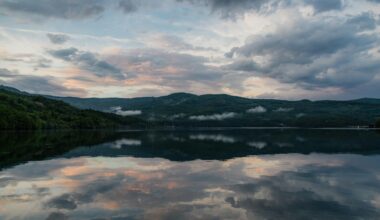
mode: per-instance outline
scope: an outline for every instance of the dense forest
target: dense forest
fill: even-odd
[[[110,128],[159,128],[168,127],[172,128],[211,127],[301,127],[305,128],[332,127],[380,127],[380,99],[362,99],[347,101],[311,101],[307,100],[293,101],[257,99],[251,99],[226,95],[203,95],[199,96],[185,93],[178,93],[167,96],[124,99],[120,98],[91,98],[87,99],[70,97],[56,97],[30,94],[8,87],[0,87],[0,129],[15,129],[20,130],[43,129],[87,129]],[[120,116],[131,113],[139,113],[132,116]],[[116,112],[112,111],[116,106],[118,110]]]
[[[140,115],[134,116],[148,121],[151,123],[179,127],[315,127],[371,127],[375,125],[376,119],[380,117],[380,99],[371,99],[367,98],[345,101],[335,101],[331,100],[321,101],[302,100],[296,101],[265,99],[253,99],[222,94],[208,95],[198,95],[183,93],[177,93],[166,96],[134,98],[125,99],[121,98],[95,98],[53,97],[51,98],[63,101],[79,108],[90,109],[107,112],[115,106],[119,106],[121,112],[134,111],[141,111]]]
[[[74,107],[61,101],[52,100],[41,96],[28,95],[0,89],[0,129],[15,129],[20,130],[43,129],[85,129],[108,128],[117,128],[123,126],[129,126],[138,125],[141,120],[129,117],[124,117],[109,113],[105,113],[92,110],[82,110]]]

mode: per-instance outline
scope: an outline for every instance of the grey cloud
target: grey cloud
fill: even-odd
[[[63,44],[69,40],[70,38],[69,36],[62,34],[56,34],[48,33],[47,36],[51,43],[56,44]]]
[[[54,188],[64,189],[63,193],[49,197],[34,197],[31,204],[36,204],[34,214],[47,215],[48,211],[66,210],[73,218],[88,219],[99,219],[120,216],[133,219],[193,219],[197,217],[201,219],[323,219],[379,219],[380,213],[374,202],[378,197],[379,180],[376,175],[379,170],[377,165],[378,157],[365,157],[357,155],[314,155],[309,156],[289,155],[237,158],[225,161],[203,160],[181,163],[151,158],[145,159],[127,158],[134,166],[127,164],[123,166],[108,166],[95,158],[87,158],[90,163],[99,165],[73,175],[57,175],[57,171],[65,167],[76,167],[72,161],[78,159],[55,159],[43,162],[32,162],[7,170],[6,176],[18,176],[16,172],[26,173],[38,169],[44,169],[46,178],[50,178]],[[238,141],[237,139],[216,135],[208,135],[198,139],[217,141]],[[116,210],[105,209],[101,204],[109,204],[111,201],[118,205]],[[252,147],[267,148],[266,142],[258,141],[257,143],[251,142]],[[34,179],[28,178],[29,182],[35,180],[37,186],[47,184],[40,183],[42,171]],[[73,185],[76,187],[67,187],[62,179],[83,183]],[[63,162],[66,166],[60,168],[56,167],[52,170],[46,170]],[[177,187],[170,188],[168,183],[177,183]],[[254,170],[260,168],[259,172],[246,172]],[[232,216],[238,212],[243,215]],[[265,164],[261,164],[260,160],[265,160]],[[45,173],[54,174],[47,177]],[[15,194],[23,194],[23,190]],[[15,186],[21,182],[14,182]]]
[[[283,172],[276,176],[263,178],[256,182],[232,186],[230,189],[234,191],[234,197],[228,197],[224,200],[235,208],[241,208],[247,211],[247,217],[250,219],[303,219],[307,216],[312,219],[327,219],[332,216],[336,219],[376,219],[380,214],[374,206],[368,200],[363,199],[368,196],[365,190],[359,190],[352,194],[352,187],[358,184],[363,184],[369,187],[377,187],[371,184],[377,181],[375,176],[363,170],[352,167],[316,167],[306,166],[297,171]],[[346,180],[351,175],[358,175],[366,177],[358,182]],[[330,184],[332,180],[338,184]],[[288,210],[294,210],[289,213]],[[363,200],[357,199],[361,197]]]
[[[19,88],[21,88],[26,91],[33,93],[41,94],[68,95],[77,95],[81,96],[86,93],[85,92],[84,90],[78,89],[69,89],[65,87],[60,84],[54,79],[50,77],[28,76],[20,76],[22,77],[17,77],[11,81],[7,81],[7,84],[9,84],[14,87]]]
[[[136,12],[138,10],[138,6],[139,7],[137,2],[133,0],[121,0],[119,3],[119,8],[125,13],[129,13]]]
[[[205,51],[216,51],[216,49],[215,48],[207,47],[195,46],[186,42],[181,38],[177,36],[169,35],[164,35],[157,38],[162,43],[165,48],[170,48],[174,50],[186,50]]]
[[[4,68],[0,68],[0,77],[6,78],[10,77],[14,77],[15,75],[15,73],[14,72]]]
[[[86,94],[85,90],[79,89],[69,89],[60,84],[56,78],[47,76],[46,77],[29,75],[22,75],[16,71],[12,71],[7,69],[0,69],[0,77],[4,78],[4,80],[0,79],[0,83],[6,85],[17,88],[21,89],[24,91],[37,94],[53,95],[74,96],[82,96]]]
[[[280,28],[277,32],[264,36],[252,36],[245,45],[237,48],[233,48],[225,57],[231,57],[235,60],[231,65],[225,66],[229,69],[247,72],[251,72],[255,74],[264,75],[274,78],[286,83],[296,83],[307,88],[336,86],[345,88],[358,85],[369,81],[376,75],[380,73],[380,65],[377,58],[368,51],[375,48],[379,41],[378,35],[369,33],[362,32],[374,29],[374,17],[370,14],[363,14],[343,21],[330,20],[326,18],[318,21],[300,21],[293,27]],[[256,58],[259,57],[265,58],[267,62],[259,62]]]
[[[327,11],[336,10],[342,10],[344,6],[342,0],[305,0],[305,3],[308,4],[312,5],[315,11],[316,12],[318,13]]]
[[[342,0],[299,0],[301,1],[293,0],[235,0],[176,0],[179,2],[188,2],[197,5],[210,7],[211,11],[215,12],[220,14],[222,18],[235,18],[242,15],[247,11],[266,12],[270,12],[278,8],[293,5],[300,5],[304,4],[311,5],[314,9],[316,13],[334,10],[342,10],[344,7]]]
[[[19,62],[33,65],[34,69],[36,70],[40,68],[47,68],[51,66],[52,60],[50,60],[44,57],[39,55],[29,54],[16,54],[18,53],[14,54],[4,55],[0,57],[3,61],[10,62]]]
[[[69,219],[68,216],[63,213],[58,212],[54,212],[50,214],[49,215],[46,219],[47,220],[67,220]]]
[[[48,51],[50,55],[56,58],[72,63],[80,68],[91,72],[100,77],[108,76],[112,77],[116,79],[124,79],[125,75],[121,69],[114,65],[113,65],[106,61],[98,58],[98,55],[91,52],[85,51],[81,51],[75,48],[69,48],[65,49],[53,50]]]
[[[272,12],[277,9],[289,6],[309,5],[313,7],[316,14],[329,11],[342,11],[345,7],[345,0],[175,0],[178,2],[185,2],[200,6],[207,7],[214,13],[218,13],[223,18],[233,19],[237,17],[241,16],[250,11],[254,11],[262,13]],[[367,1],[376,3],[380,3],[380,0],[367,0]]]
[[[192,4],[210,7],[211,11],[215,12],[220,14],[222,18],[235,18],[243,14],[247,11],[251,10],[260,11],[264,10],[268,10],[275,7],[281,3],[285,3],[288,1],[272,0],[216,0],[176,0],[179,2],[188,2]]]
[[[57,0],[0,0],[0,11],[9,16],[21,15],[27,18],[33,16],[41,18],[53,18],[77,20],[81,20],[101,16],[103,12],[113,6],[127,14],[135,12],[143,8],[149,8],[156,9],[163,4],[162,2],[145,0],[83,0],[79,1]],[[312,5],[317,13],[334,10],[342,10],[344,7],[342,0],[174,0],[164,2],[169,5],[174,2],[187,3],[203,7],[209,7],[212,13],[217,13],[223,18],[235,18],[244,15],[244,13],[250,11],[265,12],[269,12],[281,7],[292,5],[307,4]],[[370,2],[379,3],[379,0],[366,0]]]
[[[122,11],[125,14],[129,14],[134,13],[138,11],[147,9],[152,10],[156,10],[160,8],[165,4],[163,3],[170,4],[172,3],[172,0],[157,1],[145,0],[119,0],[117,5],[117,9]]]
[[[202,115],[190,116],[189,118],[190,120],[205,121],[210,121],[214,120],[216,121],[220,121],[233,118],[237,116],[237,114],[233,112],[227,112],[219,114],[206,115]]]
[[[141,8],[155,8],[151,6],[161,5],[149,0],[144,1],[140,0],[83,0],[79,1],[63,0],[35,0],[31,1],[27,0],[0,0],[0,12],[2,12],[8,16],[22,16],[30,19],[38,18],[38,21],[43,21],[44,18],[51,18],[73,20],[81,20],[99,17],[103,15],[106,10],[114,8],[120,10],[126,14],[132,13],[137,11]]]
[[[51,207],[59,209],[73,210],[77,208],[77,206],[74,196],[70,194],[64,194],[49,201],[48,205]]]
[[[208,59],[205,57],[181,53],[171,52],[155,49],[134,49],[107,57],[107,60],[111,60],[126,72],[130,78],[144,76],[144,83],[151,83],[159,85],[164,85],[174,91],[178,90],[192,92],[191,87],[195,83],[201,84],[208,88],[213,88],[215,93],[215,88],[220,88],[217,84],[218,80],[222,78],[226,73],[225,71],[220,69],[220,68],[207,65]]]
[[[74,48],[69,48],[65,49],[55,50],[50,50],[49,53],[53,56],[57,58],[58,58],[62,59],[66,61],[70,61],[74,58],[78,51],[78,49]]]
[[[372,30],[376,28],[376,21],[373,14],[368,12],[358,15],[353,17],[348,20],[348,23],[352,24],[358,31],[365,30]]]
[[[56,0],[37,0],[33,1],[25,0],[0,0],[0,6],[1,10],[8,14],[12,15],[15,13],[23,14],[27,16],[33,15],[34,16],[54,18],[69,19],[79,20],[94,17],[99,15],[105,10],[104,1],[102,0],[84,0],[78,1]]]
[[[38,70],[40,68],[49,68],[51,66],[52,60],[51,60],[44,58],[39,58],[40,59],[36,60],[36,63],[34,68],[36,69],[34,70]]]
[[[71,193],[66,193],[55,197],[49,200],[45,205],[47,207],[60,209],[67,210],[73,210],[77,209],[80,205],[89,203],[93,202],[96,196],[110,192],[111,192],[121,185],[123,181],[126,177],[122,175],[116,175],[116,176],[105,178],[100,178],[95,180],[88,186],[80,191]]]

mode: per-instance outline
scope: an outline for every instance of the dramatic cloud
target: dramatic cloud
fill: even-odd
[[[51,43],[56,44],[63,44],[69,40],[70,38],[69,36],[62,34],[54,34],[48,33],[47,36]]]
[[[3,208],[0,217],[4,219],[29,217],[29,219],[65,219],[69,218],[90,219],[100,219],[104,217],[112,219],[193,219],[197,217],[201,219],[280,219],[291,220],[317,216],[326,219],[350,219],[355,218],[378,219],[380,215],[378,200],[379,196],[378,165],[379,156],[341,155],[314,154],[308,155],[289,154],[239,157],[226,160],[198,160],[180,163],[158,158],[147,158],[121,157],[118,153],[118,157],[81,157],[61,159],[57,158],[46,161],[31,162],[3,170],[0,184],[4,181],[0,199]],[[42,189],[47,186],[51,193],[42,195],[35,189]],[[220,141],[226,139],[217,135],[205,139],[212,141]],[[252,143],[252,151],[257,146],[266,148],[265,142]],[[239,148],[232,147],[231,152],[239,152]],[[214,152],[211,157],[224,153]],[[91,153],[99,149],[95,146]],[[142,154],[144,150],[134,151]],[[3,179],[13,177],[12,181]],[[157,149],[154,144],[151,149]]]
[[[80,88],[90,96],[99,97],[113,97],[157,96],[177,92],[189,92],[197,94],[214,93],[226,93],[239,96],[290,99],[347,99],[365,97],[379,97],[377,89],[380,85],[380,33],[379,0],[173,0],[155,1],[151,0],[0,0],[0,61],[0,69],[16,70],[24,74],[60,78],[59,84],[65,81],[65,86]]]
[[[40,94],[68,96],[83,96],[85,93],[85,91],[80,89],[69,89],[61,85],[56,79],[47,77],[29,76],[21,76],[9,81],[7,81],[7,84],[14,87],[23,89],[25,91],[30,92],[36,94]]]
[[[33,1],[23,0],[0,0],[0,10],[9,15],[16,14],[25,18],[32,16],[40,18],[54,18],[74,20],[80,20],[99,17],[103,15],[106,10],[120,10],[126,14],[137,12],[140,8],[146,8],[155,9],[159,8],[164,4],[180,6],[185,3],[194,5],[198,7],[208,7],[211,12],[219,14],[223,18],[235,19],[251,11],[260,12],[272,12],[279,8],[289,6],[295,6],[305,4],[313,6],[315,13],[336,10],[342,10],[344,6],[343,0],[170,0],[158,2],[147,0],[94,0],[71,1],[65,0],[37,0]],[[366,0],[375,3],[379,3],[379,0]]]
[[[226,73],[225,71],[220,69],[220,68],[208,65],[209,59],[205,57],[183,53],[171,52],[155,49],[134,49],[113,54],[108,56],[107,60],[111,61],[125,71],[132,80],[129,82],[134,83],[144,82],[144,84],[150,84],[168,87],[176,91],[196,92],[195,89],[201,87],[215,91],[215,88],[220,87],[218,82]]]
[[[35,94],[54,95],[69,96],[82,96],[86,94],[85,90],[73,88],[67,88],[61,84],[60,84],[59,80],[53,77],[49,77],[45,76],[45,77],[29,75],[23,75],[17,72],[4,69],[0,69],[0,84],[2,84],[13,87],[21,89],[24,91],[29,92]],[[5,80],[1,80],[2,77]]]
[[[201,6],[205,6],[210,7],[211,11],[215,12],[220,14],[222,18],[230,18],[235,19],[235,18],[243,15],[248,12],[252,11],[259,12],[272,12],[278,9],[291,6],[296,7],[302,5],[309,5],[313,7],[315,13],[319,13],[324,12],[337,10],[338,11],[343,10],[345,5],[343,0],[177,0],[177,2],[187,2],[196,5]],[[363,0],[366,1],[380,3],[380,0]]]
[[[372,14],[367,13],[341,21],[333,19],[314,20],[310,21],[306,20],[301,20],[292,25],[284,27],[279,27],[277,31],[272,34],[264,36],[252,36],[245,45],[233,48],[226,56],[235,60],[228,68],[235,70],[249,72],[274,78],[286,83],[296,83],[308,88],[336,86],[341,87],[350,87],[362,84],[371,80],[380,72],[380,64],[378,61],[379,56],[370,51],[379,43],[379,36],[370,32],[375,28],[375,20]]]
[[[218,114],[208,115],[204,115],[190,116],[189,119],[192,120],[204,121],[213,120],[219,120],[219,121],[233,118],[237,116],[237,114],[233,112],[225,112],[227,113]]]
[[[305,0],[306,3],[312,5],[316,13],[327,11],[336,10],[340,10],[343,8],[343,4],[342,0]]]
[[[175,50],[175,51],[182,50],[204,51],[215,51],[217,50],[211,47],[207,47],[195,46],[191,44],[188,43],[181,38],[177,36],[169,35],[161,35],[157,37],[156,37],[153,39],[158,45],[164,49]]]
[[[138,6],[136,1],[132,0],[122,0],[119,2],[119,6],[123,11],[125,13],[129,13],[136,12],[138,10]]]
[[[3,11],[8,14],[15,14],[13,13],[25,14],[25,16],[31,16],[57,18],[78,20],[87,18],[94,17],[101,14],[105,10],[103,0],[83,0],[79,1],[57,0],[38,0],[34,1],[24,0],[0,0],[0,11]]]
[[[223,1],[217,0],[176,0],[179,2],[188,2],[197,5],[202,6],[206,6],[210,7],[211,11],[214,12],[219,13],[222,18],[235,18],[238,16],[240,16],[246,12],[251,10],[258,11],[265,10],[269,10],[274,7],[283,2],[280,0],[221,0]]]
[[[69,217],[66,215],[62,213],[58,212],[54,212],[50,214],[46,219],[47,220],[69,220]]]
[[[108,76],[117,79],[124,79],[125,75],[122,70],[115,66],[105,61],[98,58],[98,55],[91,52],[85,51],[81,51],[75,48],[66,48],[68,49],[53,50],[47,51],[54,57],[72,63],[77,66],[85,70],[89,71],[93,73],[97,76],[102,77]]]

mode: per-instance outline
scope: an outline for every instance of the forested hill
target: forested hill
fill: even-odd
[[[99,112],[92,110],[81,110],[74,107],[61,101],[52,100],[41,96],[28,95],[27,93],[18,92],[17,90],[11,91],[8,89],[0,88],[0,129],[15,129],[19,130],[40,129],[84,129],[107,128],[114,128],[122,126],[136,124],[140,120],[127,117],[122,117],[114,114]]]
[[[149,120],[162,123],[173,126],[196,127],[312,127],[348,127],[367,126],[374,125],[377,118],[380,118],[380,99],[371,99],[367,98],[347,101],[318,101],[302,100],[296,101],[261,99],[253,99],[222,94],[218,95],[198,95],[183,93],[177,93],[166,96],[156,97],[128,98],[95,98],[51,97],[51,98],[67,102],[76,107],[86,109],[90,109],[107,112],[114,112],[120,114],[137,114],[134,116]]]
[[[370,99],[366,98],[348,101],[315,101],[305,100],[295,101],[260,99],[252,99],[227,95],[197,95],[185,93],[177,93],[166,96],[158,97],[126,98],[85,98],[42,96],[29,94],[10,87],[0,87],[0,128],[17,129],[32,128],[100,128],[124,126],[141,127],[240,127],[310,127],[314,128],[323,127],[335,127],[380,126],[380,99]]]

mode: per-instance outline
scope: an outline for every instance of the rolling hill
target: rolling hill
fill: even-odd
[[[129,98],[92,98],[52,97],[51,98],[63,101],[82,109],[91,109],[106,112],[112,112],[125,115],[132,114],[142,119],[146,119],[151,122],[158,122],[166,125],[179,126],[197,126],[206,127],[225,126],[230,127],[234,126],[277,127],[352,127],[373,125],[376,119],[380,117],[380,99],[362,99],[347,101],[312,101],[308,100],[292,101],[261,99],[252,99],[221,94],[219,95],[197,95],[185,93],[176,93],[167,96],[157,97]]]
[[[100,112],[93,110],[81,110],[61,101],[54,100],[43,97],[42,96],[32,95],[7,87],[0,87],[0,129],[21,130],[44,129],[86,129],[109,128],[117,128],[123,126],[136,124],[141,120],[128,117],[124,117],[109,113]]]
[[[51,115],[43,111],[49,109],[60,114],[56,115],[59,119],[48,119],[54,123],[41,122],[37,127],[55,127],[64,120],[68,120],[64,127],[93,127],[126,124],[138,124],[145,127],[169,126],[182,127],[354,127],[361,126],[366,127],[375,125],[375,121],[380,118],[380,99],[372,99],[368,98],[346,101],[335,101],[329,100],[315,101],[305,100],[293,101],[266,99],[252,99],[222,94],[210,95],[197,95],[186,93],[175,93],[170,95],[158,97],[124,98],[80,98],[72,97],[38,96],[29,94],[10,87],[2,86],[0,90],[13,97],[18,96],[36,111],[28,111],[29,116],[39,114],[38,111],[42,111],[41,115]],[[91,122],[80,122],[76,119],[60,115],[65,112],[69,115],[79,115],[84,118],[98,118]],[[49,106],[45,109],[41,107],[41,102]],[[21,109],[25,111],[25,107]]]

